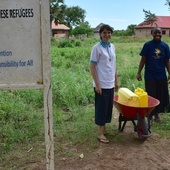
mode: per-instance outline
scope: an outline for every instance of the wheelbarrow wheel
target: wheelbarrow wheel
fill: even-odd
[[[138,136],[140,140],[144,141],[148,138],[146,137],[148,134],[148,125],[145,120],[145,118],[141,118],[138,120],[137,129]]]

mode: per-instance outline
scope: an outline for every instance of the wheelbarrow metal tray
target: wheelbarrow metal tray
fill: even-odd
[[[125,117],[131,119],[136,119],[137,115],[138,112],[138,115],[142,118],[146,116],[148,114],[150,114],[153,109],[158,105],[159,105],[160,101],[148,95],[148,106],[143,107],[139,106],[129,106],[122,103],[118,102],[118,95],[114,95],[114,105],[121,114]]]

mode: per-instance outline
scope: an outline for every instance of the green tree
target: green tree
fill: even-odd
[[[78,6],[74,6],[72,7],[68,7],[65,9],[64,20],[64,24],[67,25],[72,31],[72,28],[78,26],[79,24],[84,22],[86,16],[85,15],[86,11]]]
[[[126,30],[127,34],[130,36],[135,34],[134,29],[135,26],[137,26],[132,24],[128,26]]]
[[[139,25],[145,25],[154,24],[154,23],[156,20],[156,15],[152,13],[149,11],[147,11],[143,9],[143,11],[145,14],[145,21]],[[165,5],[167,5],[170,12],[170,0],[166,0]]]
[[[54,20],[56,24],[61,23],[64,21],[65,12],[64,14],[64,12],[66,8],[66,5],[64,4],[64,0],[50,0],[50,20],[51,24],[53,20]]]
[[[169,6],[168,8],[170,12],[170,1],[170,0],[166,0],[166,1],[165,5]]]
[[[90,27],[89,23],[86,21],[87,22],[83,22],[79,24],[80,25],[76,27],[72,30],[72,34],[74,35],[83,34],[87,34],[87,36],[91,33],[93,32],[91,28]]]
[[[156,15],[155,14],[150,12],[151,11],[147,11],[143,9],[143,11],[145,15],[145,21],[140,24],[141,25],[149,25],[149,24],[153,25],[154,23],[155,21],[156,23]]]
[[[113,33],[114,36],[127,36],[127,32],[124,30],[114,30]]]

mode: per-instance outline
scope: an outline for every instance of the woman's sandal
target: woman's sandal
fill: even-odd
[[[105,138],[98,138],[100,137],[96,138],[102,143],[106,143],[105,144],[109,143],[109,140]]]

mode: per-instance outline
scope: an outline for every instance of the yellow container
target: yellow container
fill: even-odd
[[[143,107],[147,107],[148,105],[148,96],[147,92],[146,92],[142,89],[138,87],[139,88],[135,89],[134,93],[138,96],[139,96],[139,106]]]
[[[120,88],[118,91],[118,102],[119,102],[125,105],[132,106],[139,106],[139,97],[133,92],[127,88]]]

